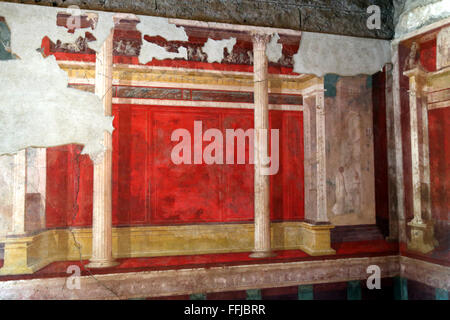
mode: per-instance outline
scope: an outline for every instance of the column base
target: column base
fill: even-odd
[[[120,264],[119,262],[112,260],[90,260],[90,262],[86,265],[84,266],[87,268],[107,268],[116,266]]]
[[[251,258],[264,258],[277,256],[275,255],[277,254],[270,250],[271,251],[254,251],[248,256]]]
[[[434,227],[432,221],[423,221],[417,222],[412,220],[407,224],[411,227],[410,234],[411,236],[407,243],[408,250],[417,251],[423,253],[427,253],[432,251],[438,245],[438,241],[434,237]]]
[[[302,237],[300,249],[312,256],[331,255],[337,252],[331,248],[331,243],[330,230],[335,227],[330,224],[319,224],[317,225],[305,222],[301,222],[302,233],[301,231]]]

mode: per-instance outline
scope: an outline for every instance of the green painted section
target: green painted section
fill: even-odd
[[[436,300],[448,300],[448,291],[444,289],[440,288],[436,288],[435,297]]]
[[[324,77],[324,87],[325,91],[324,96],[327,97],[335,97],[336,95],[336,85],[339,78],[339,75],[333,74],[326,74]]]
[[[394,277],[394,299],[397,300],[408,300],[408,295],[407,280],[406,278],[398,277]]]
[[[10,46],[11,40],[11,34],[9,29],[7,25],[2,21],[0,21],[0,60],[10,60],[15,58],[10,54],[12,53],[8,51]],[[8,50],[5,48],[8,47]]]
[[[189,299],[192,300],[206,300],[206,294],[202,293],[197,293],[199,294],[193,294],[189,295]]]
[[[354,281],[348,281],[347,284],[347,300],[360,300],[362,299],[361,282],[358,280]]]
[[[372,76],[367,76],[366,81],[366,88],[372,88],[373,79]]]
[[[127,300],[146,300],[146,298],[130,298]]]
[[[298,287],[298,300],[313,300],[314,298],[313,289],[313,285],[301,285],[299,286]]]
[[[257,289],[251,289],[246,291],[246,299],[249,300],[262,300],[261,290]]]

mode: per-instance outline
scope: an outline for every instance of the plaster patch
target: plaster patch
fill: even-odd
[[[224,48],[227,48],[229,54],[230,53],[231,53],[235,44],[236,44],[236,38],[225,39],[219,40],[215,40],[208,38],[207,42],[206,42],[202,48],[202,51],[206,53],[208,57],[207,59],[208,63],[217,62],[221,63],[224,57]]]
[[[84,145],[83,153],[89,154],[93,159],[102,153],[104,149],[103,143],[103,131],[113,132],[112,117],[104,116],[101,100],[96,95],[67,87],[68,83],[68,76],[58,65],[54,56],[44,58],[38,54],[33,57],[25,60],[9,60],[0,62],[0,154],[12,154],[20,150],[31,146],[44,147],[76,143]]]
[[[84,37],[86,32],[92,33],[97,40],[88,43],[89,48],[97,52],[100,50],[101,46],[106,39],[114,25],[113,20],[113,13],[105,12],[96,12],[98,15],[98,22],[95,29],[76,29],[73,33],[69,33],[67,28],[61,26],[57,26],[57,13],[65,11],[60,8],[53,8],[31,5],[23,5],[11,3],[0,3],[0,15],[4,17],[11,31],[11,51],[15,53],[19,58],[24,59],[32,58],[37,55],[36,49],[40,48],[42,40],[46,35],[53,42],[59,40],[63,43],[69,43],[74,42],[79,36]],[[88,13],[82,10],[81,13]]]
[[[294,60],[294,72],[300,73],[313,74],[320,77],[328,73],[332,73],[344,76],[352,76],[360,74],[366,74],[370,75],[381,70],[386,63],[390,62],[390,42],[386,40],[382,40],[344,36],[318,33],[303,32],[298,52],[293,56]]]
[[[150,61],[154,58],[161,60],[167,59],[182,58],[187,60],[187,51],[185,47],[179,47],[177,52],[169,52],[164,48],[156,44],[147,42],[141,48],[139,57],[139,61],[141,64],[145,64]]]
[[[283,45],[277,42],[280,38],[277,32],[272,36],[271,40],[267,46],[266,50],[266,54],[268,58],[268,60],[275,63],[279,61],[279,60],[282,56],[282,51]]]
[[[104,130],[113,132],[112,117],[105,117],[100,98],[93,94],[74,89],[68,87],[68,75],[60,69],[54,57],[43,58],[41,54],[35,50],[41,46],[42,37],[47,36],[51,39],[70,43],[87,31],[77,30],[72,34],[68,33],[66,28],[56,26],[56,15],[62,10],[53,8],[5,3],[0,3],[0,11],[11,31],[11,51],[20,59],[0,61],[0,154],[12,154],[20,150],[31,146],[40,147],[47,147],[75,143],[84,145],[83,153],[90,155],[92,159],[98,159],[105,149],[102,143]],[[112,13],[99,13],[97,26],[93,33],[97,40],[90,43],[92,49],[98,51],[113,26]]]
[[[188,41],[188,37],[183,27],[177,27],[175,24],[169,23],[169,19],[159,17],[137,16],[140,21],[136,26],[137,30],[141,32],[143,38],[144,35],[155,36],[160,36],[164,38],[168,41]],[[145,64],[154,58],[162,60],[166,59],[183,58],[187,60],[187,49],[181,46],[178,53],[169,52],[164,48],[150,42],[143,40],[138,61],[142,64]]]

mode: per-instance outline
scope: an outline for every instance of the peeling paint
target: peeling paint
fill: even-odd
[[[352,76],[360,74],[365,74],[370,75],[381,70],[386,63],[390,62],[390,42],[385,40],[370,39],[317,33],[303,32],[298,52],[294,56],[294,72],[300,73],[313,74],[320,77],[328,73],[338,74],[342,76]]]
[[[224,56],[224,49],[227,48],[228,52],[231,53],[235,44],[236,44],[236,38],[225,39],[219,40],[214,40],[209,38],[202,48],[203,52],[204,52],[208,55],[207,61],[210,63],[215,62],[219,62],[219,63],[223,60]]]

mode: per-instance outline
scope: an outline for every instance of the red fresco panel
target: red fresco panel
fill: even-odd
[[[447,138],[450,136],[450,105],[449,107],[430,110],[428,113],[429,135],[430,165],[431,209],[433,217],[439,220],[448,220],[449,216],[450,208],[448,199],[450,198],[450,139]]]
[[[92,225],[93,196],[93,165],[92,161],[88,155],[79,155],[78,159],[79,173],[79,180],[77,196],[77,213],[71,224],[71,225],[76,226],[88,226]]]
[[[303,146],[303,120],[301,112],[283,111],[270,111],[270,125],[271,129],[279,129],[280,148],[279,171],[277,174],[270,177],[271,189],[270,194],[271,220],[279,221],[286,220],[303,220],[304,216],[304,187]]]
[[[420,61],[423,67],[428,71],[436,71],[436,40],[434,37],[434,39],[421,44],[420,45]]]
[[[67,225],[66,215],[67,213],[67,201],[68,185],[67,181],[68,161],[68,147],[66,146],[47,148],[47,152],[46,189],[46,228],[62,227]]]
[[[223,202],[225,221],[252,221],[254,214],[254,204],[253,200],[254,190],[254,165],[249,163],[249,156],[250,144],[248,139],[246,139],[245,150],[245,164],[237,164],[237,139],[235,139],[234,150],[234,164],[225,164],[223,167],[225,177],[224,194]],[[223,122],[223,126],[224,138],[226,129],[241,129],[245,131],[254,127],[253,110],[228,110],[224,111]]]
[[[173,111],[163,111],[153,112],[152,134],[153,160],[151,181],[152,202],[151,223],[164,223],[209,222],[222,221],[223,217],[221,202],[221,189],[223,185],[222,174],[222,165],[190,164],[174,164],[171,159],[172,148],[179,142],[171,142],[172,131],[179,128],[187,129],[191,134],[191,141],[193,141],[193,135],[194,121],[202,121],[203,127],[203,132],[209,128],[220,128],[220,119],[217,111],[197,110],[190,111],[179,108]],[[192,147],[191,154],[193,160],[194,154]],[[203,150],[207,144],[203,143]]]

